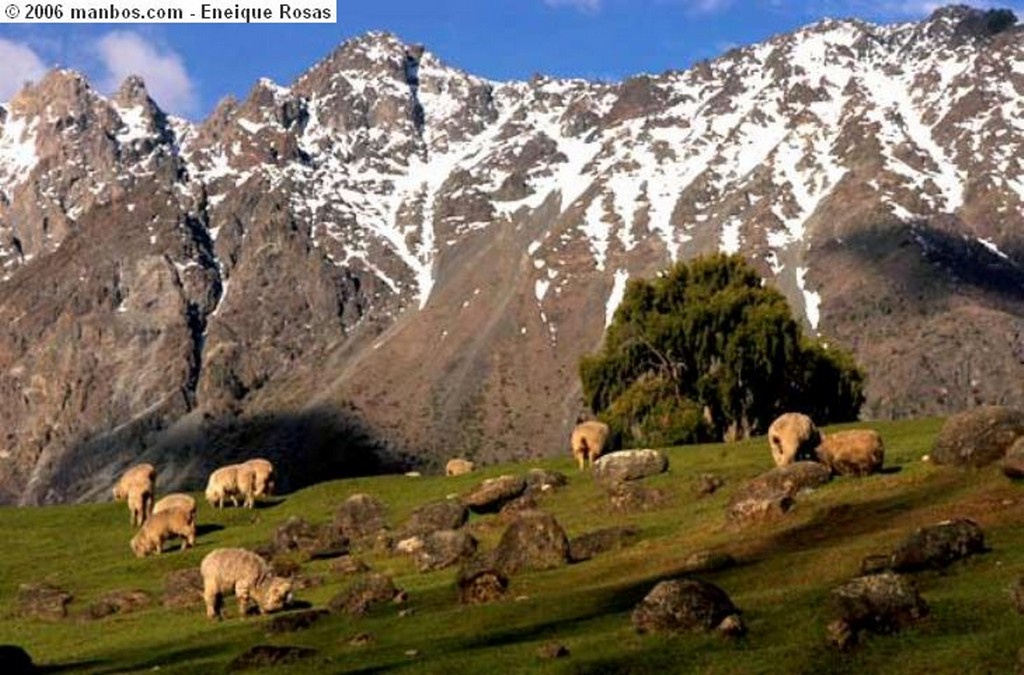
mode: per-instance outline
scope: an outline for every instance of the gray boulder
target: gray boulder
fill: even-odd
[[[414,554],[418,571],[423,572],[444,569],[469,559],[475,555],[478,547],[478,542],[473,536],[462,530],[441,530],[425,535],[421,548]]]
[[[680,633],[684,632],[721,630],[730,634],[743,633],[742,622],[738,617],[739,611],[725,592],[714,584],[696,580],[682,579],[659,582],[633,611],[632,624],[638,633]]]
[[[892,633],[926,616],[928,612],[928,605],[920,596],[915,585],[911,580],[891,572],[859,577],[833,590],[829,597],[830,613],[835,619],[827,626],[828,640],[833,647],[844,649],[855,645],[863,632],[883,634]]]
[[[538,511],[528,511],[523,513],[507,527],[490,558],[494,566],[510,576],[525,570],[539,570],[555,568],[567,564],[570,558],[569,541],[563,528],[552,515]]]
[[[640,449],[638,450],[626,450],[615,452],[601,456],[593,465],[593,473],[595,478],[607,482],[621,482],[641,479],[667,471],[669,463],[667,457],[659,451],[650,449]]]
[[[730,520],[739,523],[757,522],[772,519],[787,513],[795,503],[795,498],[799,493],[822,486],[831,480],[831,470],[821,463],[808,461],[799,461],[767,471],[740,488],[734,493],[727,507],[727,515]]]
[[[1001,460],[1016,440],[1024,435],[1024,412],[1002,406],[982,406],[948,417],[937,436],[931,454],[932,461],[937,464],[967,467],[981,467]]]
[[[985,551],[984,534],[981,528],[973,521],[968,519],[955,519],[916,530],[899,544],[895,548],[892,554],[890,566],[894,571],[914,571],[924,569],[938,569],[946,567],[956,561]]]
[[[351,496],[338,506],[334,515],[334,526],[337,533],[353,541],[364,540],[375,537],[383,530],[387,530],[387,523],[386,519],[387,511],[386,506],[379,500],[369,495],[363,494],[356,494]]]
[[[494,478],[485,480],[461,498],[462,503],[474,512],[483,514],[499,512],[506,503],[520,496],[526,490],[526,481],[521,477],[510,475],[504,475]]]

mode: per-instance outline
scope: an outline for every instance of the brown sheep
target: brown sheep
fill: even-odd
[[[467,474],[473,472],[475,469],[475,463],[469,460],[458,458],[453,458],[448,461],[446,465],[446,476],[457,476]]]
[[[176,536],[182,538],[181,551],[195,545],[196,532],[195,517],[194,512],[179,508],[173,507],[154,512],[130,542],[131,550],[140,558],[152,553],[161,554],[164,541]]]
[[[195,518],[196,508],[196,501],[192,496],[182,493],[171,493],[163,497],[156,502],[153,508],[153,514],[172,508],[178,508],[190,512]]]
[[[784,466],[797,461],[815,459],[814,450],[820,443],[820,433],[811,418],[801,413],[785,413],[774,420],[770,426],[768,432],[769,443],[774,461],[777,466]]]
[[[234,507],[239,506],[238,497],[242,497],[247,508],[252,508],[255,500],[255,472],[249,467],[242,465],[228,465],[217,469],[211,473],[205,492],[205,496],[208,502],[218,508],[223,508],[225,499],[230,499]]]
[[[276,477],[273,464],[268,460],[261,458],[254,458],[242,463],[241,466],[249,468],[254,474],[254,497],[272,496],[274,490]]]
[[[592,466],[594,462],[603,452],[611,431],[606,423],[594,420],[578,423],[571,434],[571,451],[578,464],[580,471],[584,469],[588,461]]]
[[[862,476],[879,472],[882,468],[884,460],[884,443],[876,431],[868,429],[854,429],[824,435],[816,451],[818,460],[828,466],[834,474],[843,475]]]
[[[155,468],[150,463],[141,463],[126,470],[112,489],[113,498],[117,501],[127,501],[130,514],[130,518],[132,526],[141,526],[152,513],[156,474]]]
[[[212,619],[222,619],[221,607],[223,595],[234,593],[238,599],[239,615],[243,617],[247,614],[251,600],[255,600],[261,614],[277,611],[285,606],[291,599],[291,580],[274,575],[270,565],[258,555],[248,550],[237,548],[221,548],[209,553],[201,562],[200,570],[203,581],[203,592],[207,616]]]

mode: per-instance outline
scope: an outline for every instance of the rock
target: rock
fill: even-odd
[[[124,614],[133,612],[151,604],[151,596],[143,590],[129,590],[125,591],[113,591],[105,595],[99,600],[89,605],[85,615],[92,619],[99,619],[114,614]]]
[[[298,612],[277,616],[272,619],[268,624],[266,632],[268,636],[272,635],[299,631],[307,629],[315,623],[329,614],[329,611],[325,609],[311,609]]]
[[[504,475],[499,477],[485,480],[468,493],[462,497],[461,501],[471,510],[477,513],[497,513],[508,502],[521,495],[526,490],[526,481],[520,477],[509,475]]]
[[[418,536],[412,536],[398,541],[394,546],[394,551],[397,553],[410,555],[416,553],[422,549],[424,544],[423,538]]]
[[[718,628],[727,617],[739,613],[724,590],[712,584],[696,580],[682,579],[659,582],[632,612],[632,624],[638,633],[673,633],[697,631],[710,631]]]
[[[596,478],[607,483],[637,480],[665,472],[668,468],[668,458],[657,450],[647,449],[638,450],[626,450],[614,452],[601,456],[593,465],[593,473]]]
[[[1020,437],[1010,446],[1003,459],[1002,468],[1004,475],[1009,478],[1017,480],[1024,479],[1024,437]]]
[[[722,635],[733,638],[740,637],[746,634],[747,630],[746,626],[741,617],[737,614],[732,614],[723,619],[716,629]]]
[[[967,519],[955,519],[932,526],[917,529],[896,547],[893,552],[890,567],[897,572],[925,569],[937,569],[945,567],[956,561],[984,551],[984,533],[974,521]]]
[[[375,638],[372,634],[363,632],[365,633],[360,633],[349,639],[348,644],[350,645],[359,647],[366,646],[375,642]]]
[[[33,675],[39,671],[33,663],[31,657],[22,647],[14,645],[0,645],[0,666],[2,666],[2,672],[6,675]]]
[[[477,540],[467,532],[460,530],[441,530],[427,535],[420,550],[415,554],[417,569],[421,572],[444,569],[469,559],[475,555],[478,545]]]
[[[267,668],[292,664],[313,657],[318,653],[316,649],[294,646],[256,645],[230,662],[226,669],[230,672],[253,669]]]
[[[613,483],[608,489],[610,507],[614,511],[622,513],[643,512],[657,509],[663,507],[667,501],[667,497],[664,491],[657,488],[653,488],[633,482]]]
[[[552,515],[538,511],[524,513],[507,527],[492,555],[492,563],[507,575],[512,575],[525,570],[539,570],[555,568],[566,564],[569,560],[569,543],[565,531]]]
[[[67,617],[67,606],[73,599],[72,593],[46,583],[20,584],[16,598],[16,616],[24,618],[32,618],[46,620],[59,620]]]
[[[463,604],[479,604],[492,602],[502,599],[506,595],[509,584],[508,576],[499,569],[489,564],[484,560],[478,559],[469,563],[461,569],[456,579],[459,601]]]
[[[721,571],[735,566],[736,562],[732,555],[724,553],[720,553],[708,550],[694,552],[683,561],[680,572],[689,574]]]
[[[725,479],[715,474],[705,473],[700,476],[697,483],[697,495],[701,497],[712,495],[725,485]]]
[[[937,436],[930,456],[934,463],[944,465],[981,467],[1002,459],[1016,440],[1024,435],[1024,413],[1004,406],[981,406],[949,417]]]
[[[337,557],[348,553],[349,539],[333,526],[326,524],[313,525],[299,517],[291,517],[276,529],[272,539],[272,544],[275,551],[280,552],[299,552],[308,559],[316,559]]]
[[[831,469],[817,462],[800,461],[777,467],[762,474],[743,486],[734,493],[727,507],[727,517],[734,522],[741,523],[759,522],[776,518],[788,512],[794,505],[794,498],[802,491],[816,488],[828,482],[831,478]]]
[[[163,603],[164,607],[172,609],[190,607],[203,604],[203,583],[199,567],[174,571],[165,576]]]
[[[568,485],[568,477],[564,474],[560,472],[547,470],[539,468],[531,468],[526,475],[526,493],[534,496],[549,493]]]
[[[499,520],[507,524],[513,522],[524,512],[534,511],[538,509],[538,505],[534,495],[524,491],[523,494],[508,502],[502,507],[498,515]]]
[[[336,533],[353,541],[364,540],[374,537],[387,528],[386,515],[386,507],[382,502],[366,494],[355,494],[346,499],[336,510],[334,516],[334,527]]]
[[[564,645],[557,643],[545,643],[538,648],[537,653],[538,658],[545,660],[551,660],[565,658],[570,655],[569,649]]]
[[[833,590],[829,596],[829,612],[836,619],[828,625],[828,640],[834,647],[845,648],[857,643],[859,633],[866,632],[885,634],[895,632],[927,615],[928,607],[911,580],[891,572],[858,577]]]
[[[350,555],[344,555],[335,560],[331,566],[331,571],[339,575],[346,576],[358,574],[366,572],[371,569],[365,562],[360,559]]]
[[[408,520],[401,530],[405,537],[414,536],[424,536],[442,530],[457,530],[465,524],[469,516],[469,510],[464,504],[457,500],[440,500],[422,505],[413,511]]]
[[[599,554],[614,550],[618,550],[635,542],[639,534],[639,530],[633,526],[614,526],[586,533],[575,538],[570,541],[570,558],[572,562],[580,562],[588,560]]]
[[[343,612],[353,616],[364,616],[373,605],[393,601],[401,592],[390,577],[380,574],[373,573],[357,580],[346,590],[339,593],[330,600],[328,605],[331,610],[337,612]]]

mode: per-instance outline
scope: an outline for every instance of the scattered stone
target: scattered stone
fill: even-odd
[[[453,530],[461,528],[469,518],[469,510],[464,504],[457,500],[440,500],[425,504],[414,510],[402,530],[404,537],[419,536],[424,536],[440,530]]]
[[[1013,443],[1024,434],[1024,413],[1004,406],[980,406],[947,418],[935,441],[931,456],[933,463],[945,465],[979,467],[993,463],[1003,458]]]
[[[355,581],[348,589],[339,593],[329,601],[328,606],[332,611],[346,613],[353,616],[363,616],[368,612],[373,604],[378,604],[392,601],[400,592],[390,577],[380,574],[372,573]]]
[[[625,450],[611,453],[600,457],[593,465],[593,473],[595,478],[609,483],[637,480],[668,471],[668,460],[666,456],[657,450],[647,449],[638,450]]]
[[[725,479],[715,474],[705,473],[700,476],[697,483],[697,493],[699,497],[709,496],[713,494],[725,485]]]
[[[572,562],[580,562],[588,560],[599,554],[623,548],[635,542],[640,532],[635,526],[614,526],[586,533],[575,538],[570,541],[570,558]]]
[[[456,579],[459,601],[463,604],[481,604],[496,601],[505,597],[509,584],[508,576],[501,571],[481,560],[477,560],[468,564],[461,569]]]
[[[413,536],[399,541],[393,546],[396,553],[409,555],[417,553],[423,548],[424,544],[423,539],[418,536]]]
[[[333,521],[335,532],[353,541],[369,539],[375,537],[383,530],[387,530],[386,513],[386,507],[382,502],[366,494],[356,494],[351,496],[338,506],[335,512]]]
[[[343,555],[335,560],[331,565],[331,571],[338,575],[347,576],[364,573],[371,569],[365,562],[358,558],[351,555]]]
[[[321,619],[329,614],[329,611],[325,609],[311,609],[294,613],[277,616],[272,619],[269,623],[266,631],[268,636],[272,635],[299,631],[307,629]]]
[[[474,557],[479,544],[476,539],[467,532],[460,530],[442,530],[430,534],[423,540],[423,544],[416,554],[416,561],[417,569],[422,572],[444,569]]]
[[[837,618],[827,626],[827,639],[833,647],[845,649],[856,644],[862,632],[885,634],[894,632],[928,615],[928,606],[920,596],[915,585],[911,580],[891,572],[858,577],[833,590],[829,597],[830,613]]]
[[[229,663],[227,671],[237,671],[264,668],[292,664],[309,658],[317,654],[317,650],[303,647],[290,646],[256,645]]]
[[[199,567],[174,571],[165,576],[163,603],[164,607],[169,609],[186,608],[203,604],[203,583]]]
[[[501,509],[498,515],[499,520],[507,524],[516,520],[523,512],[534,511],[538,509],[538,505],[534,495],[524,491],[522,495],[506,503]]]
[[[547,470],[539,468],[533,468],[528,471],[526,478],[526,493],[535,496],[552,492],[567,485],[568,483],[568,477],[564,474],[560,472]]]
[[[483,514],[499,512],[503,506],[523,493],[526,488],[526,481],[520,477],[509,475],[504,475],[499,477],[485,480],[468,493],[462,497],[462,502],[472,511]]]
[[[727,637],[734,638],[740,637],[746,634],[747,630],[746,626],[741,617],[737,614],[733,614],[726,617],[718,626],[716,630],[723,635]]]
[[[538,648],[537,653],[539,659],[550,660],[565,658],[570,655],[570,650],[564,645],[557,643],[545,643]]]
[[[14,645],[0,645],[0,664],[5,675],[33,675],[39,671],[33,663],[31,657],[22,647]]]
[[[1017,480],[1024,479],[1024,435],[1013,442],[1008,449],[1003,459],[1002,469],[1005,476],[1009,478]]]
[[[99,600],[91,604],[86,610],[86,616],[91,619],[99,619],[114,614],[124,614],[133,612],[152,603],[150,595],[141,590],[127,590],[125,591],[113,591],[105,595]]]
[[[816,488],[831,481],[831,470],[821,463],[808,461],[799,461],[791,464],[777,467],[760,475],[736,491],[730,500],[727,509],[727,517],[734,522],[744,524],[754,523],[774,519],[787,513],[794,505],[794,499],[800,492]]]
[[[366,646],[375,642],[375,637],[369,633],[359,633],[349,640],[348,644],[352,646],[361,647]]]
[[[694,553],[687,557],[682,564],[681,572],[689,574],[715,572],[727,569],[735,566],[736,562],[732,555],[724,553],[720,553],[708,550],[702,550]]]
[[[59,620],[68,617],[67,606],[73,599],[72,593],[47,583],[20,584],[16,597],[17,617],[47,620]]]
[[[297,552],[302,554],[308,559],[334,558],[348,553],[349,542],[347,537],[339,533],[336,528],[328,524],[313,525],[299,517],[291,517],[276,529],[272,539],[273,548],[277,553]]]
[[[569,560],[569,543],[565,531],[555,518],[549,514],[538,511],[525,512],[508,526],[492,555],[492,563],[509,576],[525,570],[541,570],[555,568],[566,564]]]
[[[608,489],[610,507],[614,512],[625,513],[644,512],[654,510],[663,507],[667,501],[666,493],[662,489],[653,488],[637,483],[631,482],[627,483],[613,483]]]
[[[415,614],[415,609],[411,608],[406,608],[398,612],[398,618],[405,618],[411,616]]]
[[[726,618],[738,614],[738,610],[724,591],[715,585],[697,580],[682,579],[659,582],[634,610],[632,617],[633,627],[640,633],[672,633],[696,631],[710,631],[721,627]],[[724,628],[735,630],[731,623]]]
[[[918,529],[896,547],[892,555],[890,568],[898,572],[926,569],[940,569],[948,566],[954,562],[985,550],[983,530],[973,521],[968,519],[957,519]]]

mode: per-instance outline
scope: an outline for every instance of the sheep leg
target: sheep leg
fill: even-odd
[[[209,584],[204,584],[204,599],[206,607],[206,613],[208,618],[218,620],[222,620],[221,609],[221,595],[216,589]]]
[[[239,616],[244,618],[247,615],[250,604],[250,589],[247,583],[239,582],[236,586],[235,592],[238,600]]]

